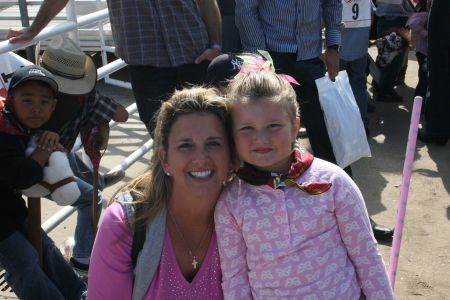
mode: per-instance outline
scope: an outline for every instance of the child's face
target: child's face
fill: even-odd
[[[30,128],[39,128],[48,121],[56,105],[56,101],[53,96],[53,92],[51,88],[43,85],[35,81],[26,81],[15,88],[12,94],[8,96],[6,101],[10,103],[11,110],[22,124]]]
[[[285,107],[280,103],[273,103],[266,101],[258,103],[246,104],[236,101],[231,113],[232,117],[233,134],[236,146],[237,153],[240,158],[246,162],[254,165],[257,169],[277,173],[288,173],[292,162],[292,154],[293,146],[300,124],[299,117],[293,123]]]

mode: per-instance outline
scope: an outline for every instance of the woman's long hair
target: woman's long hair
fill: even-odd
[[[156,117],[156,127],[153,134],[154,138],[153,156],[152,156],[149,168],[147,171],[122,187],[118,192],[122,192],[128,190],[138,198],[134,203],[141,206],[138,216],[131,217],[129,221],[132,225],[133,232],[144,226],[154,218],[170,198],[172,190],[172,185],[170,177],[165,174],[162,164],[158,156],[158,151],[161,149],[168,150],[168,139],[173,125],[181,115],[198,114],[213,114],[220,120],[225,129],[232,158],[234,158],[234,150],[233,141],[231,137],[231,129],[229,116],[225,100],[213,89],[208,89],[201,87],[193,87],[177,91],[172,95],[170,99],[163,103]],[[109,205],[116,200],[112,198],[109,203]]]

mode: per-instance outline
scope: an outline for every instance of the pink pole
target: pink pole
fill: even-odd
[[[422,97],[415,97],[413,106],[410,126],[407,145],[406,154],[403,171],[400,194],[398,204],[398,208],[396,220],[395,230],[391,252],[388,274],[393,290],[394,288],[398,263],[403,229],[408,195],[413,163],[414,159],[417,136],[422,104]]]

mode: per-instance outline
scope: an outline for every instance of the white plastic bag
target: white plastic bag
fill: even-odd
[[[326,73],[325,77],[317,79],[316,83],[318,90],[320,103],[324,112],[325,121],[337,163],[342,168],[344,168],[362,157],[371,157],[370,148],[368,144],[363,123],[348,78],[347,71],[341,71],[333,83]]]

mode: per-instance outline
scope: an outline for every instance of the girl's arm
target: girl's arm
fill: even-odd
[[[222,272],[222,286],[225,299],[251,299],[251,292],[248,274],[249,270],[247,264],[246,256],[247,248],[242,233],[242,229],[237,223],[229,206],[232,196],[231,189],[227,189],[222,194],[216,207],[215,214],[215,225]]]
[[[133,271],[134,269],[131,258],[132,238],[129,225],[126,219],[126,213],[120,203],[115,202],[106,209],[104,214],[95,240],[90,263],[88,293],[89,300],[113,299],[122,300],[131,299],[133,286]]]
[[[355,267],[356,273],[362,286],[362,290],[368,299],[395,299],[388,277],[387,271],[381,255],[378,249],[376,240],[373,236],[369,218],[363,198],[356,184],[348,178],[344,177],[339,177],[333,184],[336,189],[335,194],[336,209],[335,212],[341,236],[347,251],[348,255]]]
[[[428,20],[428,13],[424,12],[420,12],[422,13],[417,13],[411,18],[410,25],[409,25],[411,30],[415,33],[422,38],[426,38],[428,36],[428,32],[426,28],[425,30],[425,25],[427,24]]]

